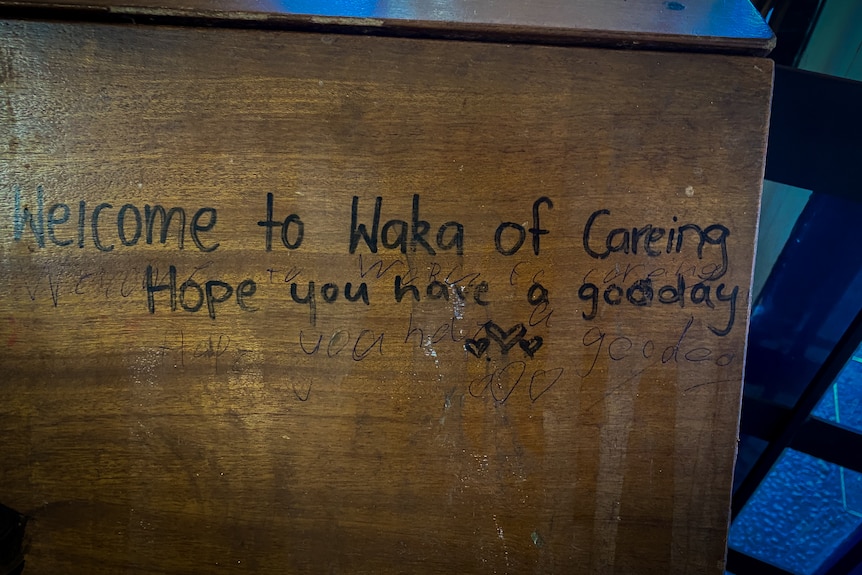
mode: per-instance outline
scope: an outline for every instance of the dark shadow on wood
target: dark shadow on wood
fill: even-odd
[[[20,513],[0,503],[0,575],[20,575],[24,569],[24,537],[27,518]]]

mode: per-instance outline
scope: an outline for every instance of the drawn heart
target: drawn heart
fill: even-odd
[[[505,354],[521,340],[527,331],[524,325],[520,323],[515,325],[507,331],[503,331],[501,327],[492,321],[485,323],[485,330],[488,336],[499,344],[501,348],[501,352]]]
[[[474,355],[475,357],[480,358],[488,349],[490,342],[488,338],[482,338],[478,339],[467,339],[464,346],[466,351]]]
[[[536,336],[528,340],[524,339],[519,341],[519,346],[521,347],[525,354],[532,358],[537,351],[542,347],[543,343],[543,338],[540,336]]]
[[[478,398],[482,396],[487,389],[493,379],[494,374],[490,373],[480,378],[474,379],[469,385],[468,390],[471,396]]]
[[[499,404],[505,403],[522,379],[527,365],[522,361],[510,363],[501,370],[495,373],[490,386],[492,395]]]
[[[308,401],[310,394],[312,386],[311,381],[305,386],[301,385],[297,387],[297,383],[293,383],[293,392],[296,398],[300,401],[304,402]]]
[[[537,401],[540,397],[554,386],[563,374],[563,368],[557,368],[549,370],[537,370],[532,376],[529,388],[529,393],[530,397],[533,402]]]

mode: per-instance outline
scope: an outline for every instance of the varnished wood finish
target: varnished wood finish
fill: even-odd
[[[0,24],[0,374],[0,498],[29,517],[26,573],[339,573],[722,573],[735,449],[751,270],[772,72],[768,61],[755,58],[272,32],[7,22]],[[413,219],[429,222],[431,254],[420,243],[373,253],[362,239],[350,254],[352,201],[358,202],[357,221],[370,227],[376,197],[382,197],[381,230],[393,245],[403,219],[413,238]],[[656,238],[649,256],[640,233],[638,251],[591,258],[583,243],[590,215],[596,219],[588,247],[602,253],[612,228],[685,228],[681,251]],[[136,214],[155,204],[186,210],[185,242],[179,250],[175,223],[161,244],[158,222],[149,245],[145,223],[136,241]],[[265,249],[268,192],[277,222],[295,213],[305,225],[301,246],[287,250],[275,226],[270,253]],[[246,294],[209,307],[196,294],[214,279]],[[178,305],[171,311],[170,290],[153,291],[150,313],[146,285],[150,265],[153,285],[166,285],[175,266]],[[216,225],[192,238],[193,214],[208,206],[217,212]],[[658,303],[661,285],[677,286],[686,281],[684,303]],[[437,246],[437,229],[449,222],[441,241],[451,245],[457,225],[463,225],[463,254]],[[345,283],[367,285],[369,304],[344,300]],[[495,230],[505,221],[499,243],[504,252],[526,237],[520,251],[504,256],[495,247]],[[396,302],[397,275],[419,289]],[[316,313],[293,299],[305,297],[315,281]],[[735,321],[726,336],[715,335],[728,325],[735,288]],[[121,209],[125,215],[125,247],[116,228]],[[643,302],[648,277],[655,289],[651,306]],[[202,212],[196,227],[207,228],[213,212]],[[210,283],[213,299],[222,299],[227,289]],[[295,218],[286,241],[299,244]],[[597,313],[592,317],[591,284],[596,286]],[[727,273],[716,273],[725,247]],[[45,227],[38,233],[40,192]],[[623,229],[609,243],[622,246]]]
[[[30,16],[40,16],[33,9],[56,13],[61,17],[112,19],[124,22],[144,22],[201,21],[233,25],[279,27],[363,33],[378,35],[418,35],[431,37],[562,44],[582,44],[630,48],[675,49],[766,55],[775,43],[774,35],[748,0],[543,0],[539,2],[454,0],[447,2],[403,2],[276,0],[184,0],[167,2],[150,0],[0,0],[0,8],[11,14],[23,10]]]

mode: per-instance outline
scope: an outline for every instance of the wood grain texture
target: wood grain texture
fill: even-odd
[[[546,0],[527,2],[516,0],[479,1],[473,0],[455,0],[448,2],[372,2],[360,0],[319,1],[297,0],[186,0],[166,2],[154,0],[0,0],[0,9],[10,14],[23,11],[29,16],[41,16],[32,10],[42,10],[61,19],[72,17],[110,19],[126,22],[186,22],[199,19],[210,24],[248,25],[365,33],[375,35],[399,35],[491,40],[509,42],[531,42],[575,45],[580,44],[649,49],[675,49],[765,55],[775,46],[774,34],[748,0],[687,0],[683,2],[659,0]]]
[[[6,22],[0,24],[0,368],[1,502],[29,516],[26,573],[336,573],[722,573],[736,440],[750,280],[772,73],[770,62],[755,58],[250,31]],[[180,208],[163,238],[155,205]],[[356,233],[359,223],[378,240],[376,254]],[[377,197],[382,205],[377,234],[372,222]]]

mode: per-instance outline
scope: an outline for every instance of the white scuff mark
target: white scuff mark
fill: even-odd
[[[477,472],[484,472],[488,471],[489,467],[489,459],[488,455],[473,454],[473,458],[477,461]]]
[[[425,352],[426,356],[433,358],[435,365],[436,369],[440,372],[440,365],[438,355],[436,351],[433,347],[433,343],[430,337],[429,337],[425,345]]]
[[[439,420],[441,426],[445,424],[446,418],[446,411],[450,409],[452,404],[450,396],[446,395],[444,399],[444,413]]]
[[[157,382],[156,369],[161,360],[157,350],[147,350],[135,356],[131,364],[127,366],[133,382],[139,385],[146,385],[153,388]]]
[[[457,294],[454,286],[449,286],[452,292],[453,300],[453,317],[458,320],[464,319],[464,311],[465,303],[463,299]]]
[[[496,531],[500,540],[505,542],[505,539],[503,530],[497,519],[496,513],[492,515]]]
[[[537,530],[531,533],[531,539],[533,543],[536,547],[540,548],[544,545],[544,541],[540,534],[539,534]]]
[[[695,192],[693,186],[690,185],[685,188],[685,195],[688,197],[693,197]]]
[[[503,547],[504,558],[506,563],[506,573],[508,573],[510,565],[509,560],[508,551],[503,530],[497,519],[497,515],[492,515],[498,538],[502,541]]]

